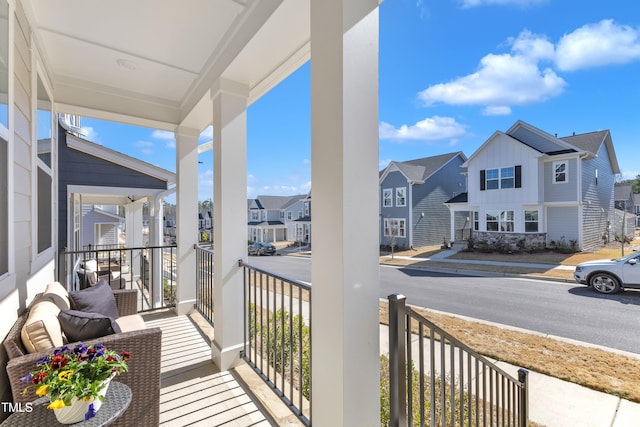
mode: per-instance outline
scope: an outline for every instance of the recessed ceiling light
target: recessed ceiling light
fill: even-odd
[[[135,62],[125,59],[118,59],[116,62],[118,65],[126,69],[133,71],[137,69],[137,65]]]

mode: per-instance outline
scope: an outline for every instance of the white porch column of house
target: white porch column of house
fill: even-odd
[[[164,235],[163,222],[163,198],[157,195],[149,199],[149,246],[163,246]],[[153,307],[161,307],[163,298],[163,256],[162,249],[153,249],[153,256],[154,261],[151,275],[153,294]]]
[[[311,0],[311,54],[313,233],[312,281],[313,285],[312,322],[313,339],[312,354],[312,414],[314,426],[379,426],[379,292],[378,185],[378,0]]]
[[[176,254],[177,262],[176,311],[178,315],[186,314],[193,308],[196,300],[196,253],[193,245],[198,242],[198,141],[200,130],[179,126],[175,131],[176,143],[177,188],[176,197],[176,237],[177,245]]]
[[[125,205],[125,224],[126,222],[125,240],[127,248],[139,248],[144,246],[143,233],[143,211],[144,199],[134,201]],[[137,280],[141,274],[141,250],[131,252],[130,267],[133,281]]]
[[[215,244],[214,257],[214,311],[215,335],[212,345],[212,357],[216,365],[223,371],[232,367],[237,363],[244,338],[243,327],[243,277],[242,268],[238,266],[238,260],[247,258],[246,238],[247,234],[247,211],[246,132],[248,87],[229,80],[220,80],[212,87],[214,144],[214,240]]]

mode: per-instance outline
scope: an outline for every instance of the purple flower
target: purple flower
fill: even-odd
[[[42,358],[38,360],[37,359],[36,365],[40,365],[49,362],[50,359],[49,356],[46,356]]]
[[[30,372],[24,377],[20,378],[20,381],[25,382],[31,383],[30,382],[32,377]]]
[[[56,348],[53,352],[54,356],[65,352],[69,352],[70,351],[69,347],[65,346],[64,347],[57,349]]]
[[[88,407],[87,413],[85,414],[84,419],[86,421],[87,421],[92,418],[95,417],[96,413],[93,402],[92,404],[91,402]]]

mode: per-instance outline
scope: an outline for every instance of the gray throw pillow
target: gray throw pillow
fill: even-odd
[[[114,295],[110,286],[104,279],[100,279],[96,285],[79,291],[70,292],[69,295],[72,309],[91,313],[98,313],[111,318],[115,319],[119,317],[119,313]]]
[[[113,319],[98,313],[92,313],[74,310],[61,310],[58,316],[58,319],[62,330],[67,338],[68,342],[84,341],[102,337],[108,335],[121,332],[119,327]]]

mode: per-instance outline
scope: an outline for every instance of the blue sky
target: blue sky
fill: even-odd
[[[561,136],[607,129],[611,132],[623,178],[633,178],[640,173],[640,146],[636,138],[640,133],[640,4],[627,0],[596,1],[592,0],[385,0],[380,7],[380,68],[379,73],[380,169],[393,160],[402,161],[462,150],[468,157],[497,130],[506,131],[516,120],[523,120],[550,133]],[[310,188],[310,66],[306,64],[248,109],[248,197],[261,194],[282,195],[306,193]],[[175,141],[170,133],[85,119],[82,125],[89,130],[88,139],[170,170],[175,170]],[[200,199],[212,197],[212,159],[210,154],[200,156]],[[206,129],[201,142],[211,140],[211,129]]]

